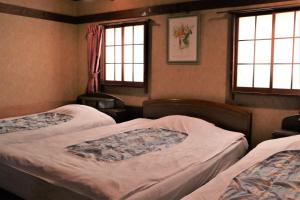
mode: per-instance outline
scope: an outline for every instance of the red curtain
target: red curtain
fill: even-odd
[[[88,28],[86,37],[87,37],[88,52],[87,56],[88,60],[88,75],[89,77],[87,87],[87,93],[93,93],[99,91],[99,87],[100,87],[98,79],[101,67],[100,68],[100,63],[102,47],[103,40],[104,28],[102,25],[90,25]]]

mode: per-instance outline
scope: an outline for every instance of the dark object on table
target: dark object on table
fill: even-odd
[[[94,93],[92,94],[85,94],[81,95],[77,98],[77,102],[81,104],[90,106],[95,108],[102,112],[103,112],[109,115],[117,121],[115,122],[121,122],[126,121],[127,116],[125,105],[123,101],[117,97],[108,94],[102,93]]]
[[[282,120],[282,125],[280,130],[276,130],[272,132],[272,139],[280,138],[285,137],[296,135],[300,134],[300,114],[296,115],[295,115],[287,117]]]

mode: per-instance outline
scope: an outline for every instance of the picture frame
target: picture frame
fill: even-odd
[[[168,17],[167,29],[167,62],[170,64],[198,64],[198,46],[199,24],[198,26],[199,20],[198,16],[193,15],[193,16],[172,17]]]

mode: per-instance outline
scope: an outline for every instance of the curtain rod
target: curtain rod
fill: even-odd
[[[226,13],[233,14],[248,13],[255,12],[270,11],[275,10],[296,9],[300,9],[300,4],[285,4],[287,5],[279,6],[273,6],[257,8],[240,9],[236,9],[224,11],[215,12],[218,14],[222,14]]]
[[[125,23],[133,23],[146,22],[150,22],[153,20],[149,19],[139,19],[135,20],[126,20],[114,22],[101,23],[97,25],[110,26],[121,25]]]

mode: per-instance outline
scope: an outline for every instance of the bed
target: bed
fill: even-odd
[[[15,143],[33,142],[33,141],[49,137],[57,136],[58,135],[71,133],[75,131],[79,131],[101,126],[110,125],[115,124],[115,121],[108,115],[88,106],[76,104],[70,104],[45,112],[22,116],[0,119],[0,145],[7,145]]]
[[[184,198],[182,200],[216,200],[243,199],[247,200],[256,199],[300,199],[299,184],[299,180],[300,174],[299,170],[300,156],[300,135],[265,141],[258,145],[243,158],[235,164],[217,176],[205,185]]]
[[[0,148],[0,186],[26,199],[162,199],[179,199],[197,188],[241,158],[247,151],[247,142],[244,136],[250,138],[251,124],[251,113],[233,106],[198,100],[151,100],[143,103],[144,118],[137,119],[115,125],[96,128],[78,132],[41,139],[31,144],[21,143],[11,145],[7,148]]]

